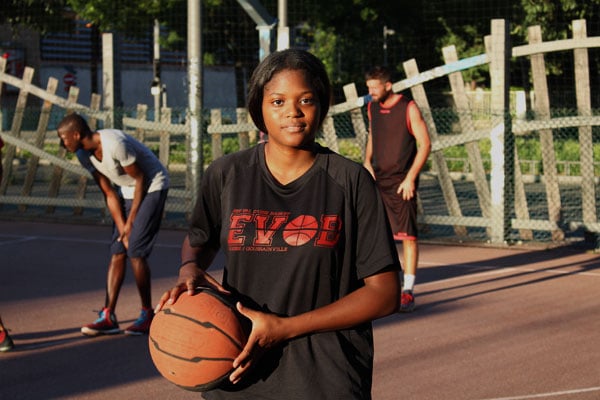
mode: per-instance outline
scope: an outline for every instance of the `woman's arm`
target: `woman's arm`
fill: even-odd
[[[286,340],[312,333],[345,329],[389,315],[397,310],[400,286],[398,271],[390,270],[373,275],[364,279],[364,286],[328,305],[293,317],[280,317],[273,314],[267,314],[247,308],[238,303],[238,309],[241,313],[252,321],[252,329],[246,345],[234,362],[235,371],[231,374],[230,379],[233,383],[238,382],[247,370],[251,368],[254,360],[260,357],[264,350]]]

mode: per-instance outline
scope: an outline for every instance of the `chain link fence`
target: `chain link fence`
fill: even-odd
[[[591,208],[597,213],[600,202],[600,194],[596,189],[592,198],[582,196],[583,167],[580,155],[579,130],[576,126],[553,129],[551,149],[542,149],[540,138],[536,131],[516,135],[514,149],[519,167],[517,193],[521,190],[525,200],[520,203],[530,221],[539,221],[539,226],[522,229],[512,228],[508,240],[552,242],[555,229],[564,230],[565,239],[581,237],[584,219],[583,210]],[[73,222],[111,223],[110,216],[105,208],[101,192],[94,184],[82,184],[82,172],[76,160],[68,154],[64,159],[73,166],[58,175],[58,170],[51,160],[41,159],[21,144],[11,161],[10,174],[6,176],[6,185],[0,210],[1,216],[37,220],[66,220]],[[172,183],[165,218],[165,225],[176,228],[185,228],[191,206],[187,189],[187,175],[186,124],[179,124],[180,132],[174,132],[173,124],[159,124],[151,131],[153,121],[145,121],[132,113],[124,113],[126,122],[140,127],[125,126],[124,130],[143,141],[160,157],[161,147],[168,146],[168,166]],[[439,143],[443,141],[443,148],[435,151],[442,156],[453,186],[453,191],[462,218],[484,218],[487,214],[473,169],[473,162],[462,138],[455,138],[462,133],[457,112],[451,109],[432,109],[431,115],[435,123]],[[486,226],[462,226],[458,220],[455,224],[427,222],[426,216],[452,216],[445,198],[438,165],[430,158],[421,175],[419,192],[421,221],[421,237],[431,239],[488,241],[489,237]],[[351,112],[347,111],[333,116],[336,138],[333,147],[322,132],[317,140],[334,148],[341,154],[359,163],[363,162],[364,142],[358,136]],[[552,211],[544,160],[554,158],[559,197],[553,200],[559,202],[560,216],[554,229],[548,229]],[[491,168],[491,145],[489,137],[471,142],[477,147],[486,177],[485,186],[489,187]],[[597,187],[600,174],[600,131],[595,127],[593,134],[593,187]],[[220,147],[223,154],[234,152],[242,148],[238,133],[222,134]],[[492,118],[469,113],[473,119],[472,132],[488,132],[492,130]],[[59,157],[58,141],[50,125],[43,146],[43,152]],[[203,147],[205,163],[210,163],[214,156],[213,142],[206,136]],[[23,125],[31,125],[40,120],[39,111],[27,109]],[[28,143],[35,143],[36,131],[23,130],[19,139]],[[557,117],[577,115],[577,110],[554,110]],[[253,146],[260,138],[257,132],[249,132],[248,145]],[[598,114],[582,120],[583,125],[597,124]],[[51,187],[58,177],[60,190],[53,197]],[[236,109],[221,109],[223,115],[236,115]],[[519,219],[517,209],[513,207],[511,219]],[[366,107],[361,107],[361,115],[366,125]],[[168,145],[164,143],[165,132],[170,132]],[[206,113],[206,121],[210,126],[210,113]],[[5,142],[12,143],[4,131]],[[51,117],[55,124],[60,115]],[[225,122],[233,123],[235,119],[229,118]]]
[[[552,129],[552,146],[542,146],[538,131],[545,127],[540,122],[537,130],[534,123],[531,131],[515,135],[514,143],[515,159],[515,196],[521,196],[510,211],[510,218],[516,220],[521,218],[530,220],[530,228],[521,230],[515,227],[511,230],[507,240],[513,242],[533,241],[548,242],[554,239],[553,232],[560,229],[565,233],[561,239],[580,238],[584,232],[584,209],[599,212],[600,193],[597,189],[600,178],[600,130],[598,126],[598,111],[595,115],[580,119],[580,125],[595,125],[593,132],[592,166],[583,166],[579,128],[575,126]],[[487,209],[481,207],[489,201],[489,193],[481,193],[473,165],[477,162],[469,152],[463,138],[457,137],[465,132],[458,122],[460,118],[455,109],[434,109],[430,111],[438,134],[437,148],[443,140],[443,149],[439,150],[451,179],[461,216],[481,218],[486,216]],[[439,169],[430,157],[421,175],[419,193],[422,217],[431,216],[450,215],[443,192]],[[492,163],[490,133],[493,128],[489,107],[487,112],[468,112],[463,114],[473,119],[470,129],[474,136],[489,136],[471,143],[476,147],[485,176],[484,187],[489,187]],[[428,223],[423,217],[421,227],[421,236],[430,239],[470,240],[487,241],[489,237],[485,226],[471,226],[464,232],[457,234],[456,225],[443,225]],[[339,135],[339,152],[360,163],[365,149],[359,145],[348,112],[335,117],[336,131]],[[558,193],[556,198],[548,187],[548,174],[545,168],[554,168]],[[586,168],[590,174],[594,190],[593,196],[583,196],[582,185],[590,176],[582,176]],[[579,115],[575,109],[553,110],[553,118]],[[549,224],[553,219],[551,214],[555,208],[560,211],[555,225]],[[527,116],[518,117],[512,113],[516,127],[519,121],[527,121]],[[553,167],[543,160],[555,159]],[[516,204],[522,209],[517,213]]]
[[[600,117],[598,95],[585,72],[590,70],[586,55],[593,60],[600,49],[598,37],[583,37],[558,42],[559,48],[554,50],[550,41],[545,48],[550,52],[571,53],[571,58],[562,60],[571,64],[573,91],[553,90],[545,76],[542,53],[536,43],[514,47],[510,56],[529,60],[533,82],[531,89],[506,91],[506,110],[494,110],[497,93],[484,88],[472,89],[462,81],[462,72],[475,67],[493,68],[489,53],[461,60],[448,58],[445,65],[419,73],[414,63],[405,63],[408,78],[394,83],[394,89],[414,98],[424,114],[432,136],[433,152],[421,176],[419,195],[421,236],[430,239],[498,242],[498,225],[502,225],[502,241],[511,243],[532,241],[553,242],[582,238],[594,240],[600,231],[597,217],[600,200],[597,188],[600,175]],[[7,145],[3,152],[5,176],[0,187],[0,217],[110,223],[101,193],[74,159],[59,148],[55,127],[67,110],[75,105],[91,118],[94,126],[102,128],[104,119],[98,98],[79,101],[77,86],[68,87],[67,100],[54,95],[58,83],[51,89],[51,78],[46,89],[8,74],[0,74],[0,83],[4,83],[3,95],[12,86],[14,105],[2,108],[0,126],[2,136]],[[112,109],[116,124],[148,145],[169,169],[172,183],[165,215],[165,226],[185,228],[192,205],[189,182],[187,109],[183,107],[162,108],[158,119],[151,106],[140,104]],[[366,97],[359,97],[354,86],[353,95],[334,104],[319,137],[323,144],[361,164],[367,135]],[[204,110],[203,160],[205,165],[221,155],[254,145],[260,138],[241,107],[234,105]],[[574,33],[583,21],[574,21]],[[571,108],[553,106],[571,103]],[[449,48],[443,48],[446,55],[452,53]]]

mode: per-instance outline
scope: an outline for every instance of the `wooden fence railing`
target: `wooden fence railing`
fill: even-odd
[[[582,227],[591,232],[600,232],[596,214],[598,206],[594,169],[592,127],[600,125],[600,117],[591,114],[589,67],[587,60],[587,49],[600,47],[600,37],[586,38],[585,20],[573,21],[573,39],[545,43],[541,42],[541,28],[536,26],[529,28],[529,44],[515,47],[506,52],[504,48],[494,48],[492,44],[506,42],[505,21],[500,20],[491,22],[498,26],[495,40],[492,36],[486,38],[487,53],[459,61],[455,46],[444,47],[443,54],[446,64],[425,72],[419,72],[416,61],[411,59],[403,64],[407,78],[393,84],[393,91],[409,90],[426,117],[433,143],[431,159],[446,207],[440,214],[426,212],[420,217],[424,224],[452,226],[457,236],[468,236],[466,227],[485,227],[493,242],[506,241],[509,229],[518,229],[519,240],[532,240],[534,230],[548,231],[555,242],[564,239],[564,230]],[[493,58],[503,60],[507,57],[530,57],[535,97],[534,120],[510,120],[510,130],[505,125],[503,119],[508,110],[505,106],[488,111],[499,116],[499,122],[481,129],[473,119],[461,71],[488,64],[491,68],[504,68],[504,64],[492,65]],[[492,170],[501,175],[501,179],[490,178],[484,167],[478,141],[499,139],[501,143],[493,152],[503,154],[506,137],[516,135],[521,136],[538,134],[543,156],[544,182],[548,216],[544,219],[530,217],[524,181],[516,152],[510,166],[504,167],[504,157],[498,160],[492,156]],[[581,162],[581,219],[566,221],[561,213],[562,208],[552,128],[576,127],[579,131]],[[578,116],[550,118],[549,94],[544,63],[544,53],[573,50],[574,58]],[[444,154],[444,149],[462,144],[466,150],[475,190],[479,202],[480,216],[464,216]],[[430,108],[424,85],[430,80],[448,78],[459,121],[459,133],[441,136],[432,117],[435,111]],[[357,143],[363,149],[367,129],[360,110],[365,104],[365,97],[357,97],[355,84],[345,86],[346,102],[333,106],[324,127],[324,140],[327,145],[338,150],[332,117],[338,114],[350,112]],[[210,125],[208,133],[236,133],[250,128],[245,122],[225,126],[220,123],[213,129]],[[496,85],[502,93],[492,93],[492,97],[508,98],[508,82],[503,81]],[[491,79],[497,81],[499,76],[504,76],[506,71],[492,72]],[[494,209],[514,209],[514,214],[501,212],[494,216]],[[514,202],[507,206],[504,202],[505,197],[514,198]],[[514,187],[507,187],[504,182],[514,183]]]
[[[431,170],[423,175],[422,192],[434,187],[435,196],[422,195],[419,203],[420,221],[426,226],[449,227],[455,237],[466,239],[474,237],[473,232],[484,232],[485,240],[498,244],[535,239],[535,232],[546,232],[552,241],[563,241],[567,232],[579,229],[598,234],[600,226],[597,220],[598,198],[597,178],[594,171],[593,128],[600,125],[600,116],[592,112],[588,52],[592,48],[600,48],[600,37],[587,37],[585,20],[572,21],[573,38],[543,43],[540,26],[529,27],[528,44],[508,47],[508,24],[503,20],[492,20],[491,35],[485,38],[486,53],[460,60],[454,45],[443,48],[444,65],[421,73],[414,58],[402,64],[407,78],[394,83],[393,90],[397,92],[409,90],[423,112],[433,141],[433,150],[430,158]],[[56,81],[51,78],[45,91],[31,84],[32,70],[28,69],[21,80],[6,74],[0,59],[0,92],[3,83],[19,87],[20,93],[10,131],[0,133],[8,145],[4,155],[5,174],[11,176],[17,149],[31,154],[21,191],[8,190],[13,179],[4,179],[0,187],[0,204],[17,204],[23,213],[28,205],[72,207],[79,212],[84,208],[104,208],[103,200],[87,186],[88,173],[61,153],[53,154],[43,148],[55,134],[47,134],[49,116],[53,106],[65,111],[75,109],[95,120],[104,120],[114,114],[100,109],[98,96],[87,107],[77,103],[77,89],[73,87],[67,100],[55,95]],[[147,106],[139,105],[136,117],[122,118],[122,128],[145,141],[158,140],[158,155],[175,177],[166,210],[186,213],[191,209],[187,165],[172,159],[173,143],[186,143],[190,134],[188,124],[171,124],[169,109],[162,110],[162,121],[146,120]],[[334,151],[339,151],[344,140],[351,140],[360,151],[364,149],[367,133],[364,116],[365,97],[358,96],[356,86],[351,84],[344,86],[346,101],[332,106],[323,126],[321,140]],[[572,52],[575,75],[576,115],[565,117],[553,117],[546,75],[545,54],[553,52]],[[562,161],[556,158],[556,131],[565,128],[577,129],[580,158],[580,176],[577,182],[577,211],[566,215],[558,166]],[[255,144],[259,134],[249,118],[246,109],[236,109],[235,121],[224,121],[222,110],[212,110],[206,132],[210,138],[211,158],[223,156],[223,136],[237,134],[238,148],[243,149]],[[508,59],[521,57],[529,59],[535,98],[531,117],[515,119],[510,116]],[[521,172],[519,156],[514,145],[515,137],[536,138],[540,143],[543,173],[536,181],[542,185],[543,207],[532,204],[527,181]],[[489,67],[491,83],[489,118],[481,120],[482,109],[473,109],[461,71],[482,66]],[[436,122],[436,110],[431,107],[425,87],[428,82],[446,79],[451,94],[456,120],[451,129]],[[464,146],[469,172],[469,197],[467,206],[462,188],[458,192],[455,176],[449,169],[445,149]],[[26,138],[21,135],[22,112],[29,94],[40,98],[44,103],[35,137]],[[40,159],[55,167],[47,196],[35,191],[33,182]],[[70,184],[73,194],[59,196],[60,182],[64,182],[59,169],[77,177]],[[350,135],[340,133],[334,119],[344,116],[349,123]],[[490,142],[490,155],[481,155],[481,141]]]

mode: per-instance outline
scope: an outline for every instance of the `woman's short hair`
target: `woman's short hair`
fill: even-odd
[[[261,62],[254,71],[249,81],[248,104],[248,110],[257,128],[267,133],[262,113],[262,105],[265,85],[272,79],[275,74],[283,70],[295,70],[304,71],[318,99],[320,106],[320,116],[319,127],[322,123],[328,113],[331,97],[331,85],[327,73],[323,64],[317,57],[306,51],[298,49],[288,49],[272,53]]]

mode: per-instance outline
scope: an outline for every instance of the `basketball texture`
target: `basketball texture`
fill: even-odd
[[[246,342],[247,337],[240,318],[244,318],[235,309],[234,304],[221,294],[211,289],[201,288],[193,297],[183,292],[174,304],[165,306],[154,316],[149,333],[149,349],[154,364],[163,377],[180,387],[192,391],[206,391],[214,389],[224,382],[232,371],[233,360],[238,356]]]

